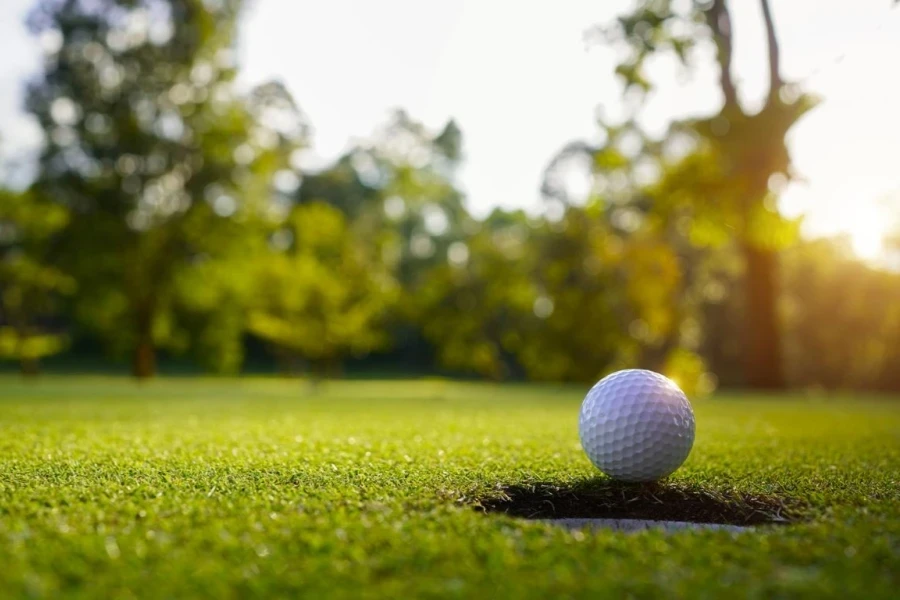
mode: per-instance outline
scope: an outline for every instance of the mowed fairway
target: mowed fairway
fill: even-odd
[[[341,382],[324,384],[314,395],[302,382],[258,379],[169,379],[139,385],[124,379],[50,377],[33,383],[0,377],[0,595],[4,597],[373,597],[496,597],[710,596],[896,597],[900,577],[900,401],[895,399],[723,396],[694,403],[698,437],[688,463],[656,491],[715,498],[724,506],[758,496],[782,503],[797,521],[744,533],[708,532],[583,533],[476,509],[514,489],[605,485],[579,448],[576,423],[584,388],[418,381]],[[610,488],[621,494],[623,505],[642,491]]]

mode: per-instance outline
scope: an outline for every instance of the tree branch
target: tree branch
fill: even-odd
[[[734,107],[738,105],[736,88],[732,76],[731,70],[733,38],[730,14],[725,0],[714,0],[711,6],[706,12],[705,16],[708,24],[712,31],[717,50],[717,58],[720,68],[720,87],[724,96],[726,108]]]
[[[766,28],[768,48],[769,78],[769,91],[767,104],[770,104],[776,100],[783,84],[780,73],[780,52],[773,19],[768,0],[760,0]]]

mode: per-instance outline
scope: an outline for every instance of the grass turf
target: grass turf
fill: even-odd
[[[501,386],[434,381],[329,383],[312,395],[301,383],[270,380],[162,380],[139,386],[123,379],[61,378],[29,383],[13,378],[0,379],[0,592],[5,597],[371,597],[479,597],[716,596],[895,597],[900,575],[900,401],[879,399],[725,396],[695,403],[698,436],[690,459],[667,483],[654,487],[617,486],[598,476],[581,451],[576,432],[577,410],[584,390],[575,387]],[[659,516],[738,521],[758,512],[797,519],[789,525],[767,525],[754,532],[571,532],[511,515],[546,516],[550,513],[653,514],[652,497],[660,505]]]

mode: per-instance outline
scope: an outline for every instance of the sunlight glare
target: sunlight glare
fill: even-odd
[[[866,260],[876,260],[883,257],[884,248],[883,243],[885,235],[885,221],[880,216],[875,208],[870,206],[859,207],[848,216],[846,231],[850,238],[850,243],[855,254],[859,257]]]

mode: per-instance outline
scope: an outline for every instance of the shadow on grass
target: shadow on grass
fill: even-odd
[[[785,523],[798,519],[801,507],[798,503],[774,496],[733,492],[726,493],[669,483],[627,484],[601,478],[578,481],[569,485],[541,482],[525,485],[512,485],[501,488],[496,496],[482,499],[475,508],[490,513],[502,513],[527,519],[593,518],[614,519],[641,519],[741,525]]]

